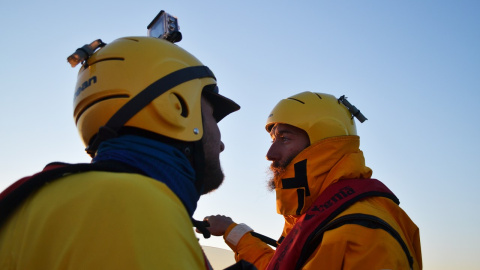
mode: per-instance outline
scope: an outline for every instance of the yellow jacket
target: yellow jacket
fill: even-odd
[[[205,260],[200,246],[192,228],[190,217],[182,203],[174,193],[164,184],[151,178],[136,174],[101,172],[86,172],[69,175],[45,185],[20,204],[0,228],[0,269],[13,269],[20,270],[43,269],[47,270],[68,269],[205,269]]]
[[[300,216],[306,212],[318,196],[330,185],[341,179],[370,178],[372,172],[370,168],[366,167],[362,151],[359,150],[359,136],[343,136],[324,139],[305,149],[288,165],[284,174],[275,180],[277,203],[277,212],[285,217],[285,222],[282,237],[286,236],[291,230]],[[409,269],[408,260],[399,243],[390,235],[386,231],[378,229],[371,229],[358,225],[346,225],[325,232],[322,241],[302,269]],[[381,218],[393,227],[401,236],[414,260],[413,269],[422,269],[422,263],[419,232],[417,227],[400,207],[389,199],[381,197],[370,197],[354,204],[337,217],[355,213],[367,214]],[[259,269],[265,269],[273,255],[275,251],[248,232],[232,242],[231,232],[238,231],[236,224],[232,224],[227,230],[224,237],[227,243],[235,253],[237,261],[242,259],[253,263]],[[294,164],[306,160],[307,166],[306,170],[309,196],[304,196],[300,206],[296,188],[286,189],[282,185],[282,179],[295,177]],[[305,195],[307,188],[302,188]]]

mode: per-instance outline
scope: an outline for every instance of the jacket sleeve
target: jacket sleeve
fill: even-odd
[[[322,242],[312,255],[308,260],[302,269],[306,270],[317,269],[354,269],[358,270],[381,269],[410,269],[406,255],[397,241],[384,230],[376,229],[370,229],[357,225],[345,225],[333,230],[325,232]],[[416,262],[413,269],[422,269]]]
[[[253,264],[258,269],[265,269],[273,255],[275,251],[270,246],[251,234],[250,232],[252,231],[249,227],[244,224],[235,224],[230,225],[225,234],[224,237],[226,243],[234,252],[236,261],[244,260]]]

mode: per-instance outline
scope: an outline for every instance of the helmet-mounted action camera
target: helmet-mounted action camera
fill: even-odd
[[[84,57],[75,61],[82,64],[77,79],[74,97],[74,119],[87,151],[93,158],[101,142],[128,133],[142,134],[160,140],[169,141],[173,140],[182,148],[196,149],[193,155],[201,155],[200,147],[203,136],[203,126],[201,108],[201,100],[204,96],[214,107],[214,117],[217,121],[240,108],[235,102],[219,94],[216,79],[212,71],[194,56],[172,42],[179,41],[178,23],[175,18],[161,11],[149,25],[149,36],[132,36],[119,38],[107,44],[101,42],[85,45],[86,49],[79,48],[76,53],[82,52]]]
[[[151,23],[147,26],[148,32],[147,31],[148,36],[167,40],[173,43],[181,41],[182,37],[181,33],[179,31],[178,19],[162,10],[161,10],[159,14],[153,19]]]
[[[157,15],[147,27],[148,30],[147,33],[148,36],[167,40],[173,43],[181,41],[182,35],[179,30],[178,19],[162,10]],[[73,68],[80,63],[82,63],[90,57],[97,49],[105,46],[106,44],[101,39],[97,39],[90,44],[87,44],[82,47],[77,49],[74,53],[67,58],[67,60]]]

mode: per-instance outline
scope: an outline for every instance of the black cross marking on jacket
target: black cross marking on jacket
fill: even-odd
[[[288,178],[282,179],[282,183],[283,189],[290,189],[297,188],[298,202],[298,207],[296,211],[296,215],[300,215],[301,211],[304,206],[305,196],[310,196],[310,193],[308,185],[307,176],[307,161],[306,159],[294,164],[294,168],[295,178]]]

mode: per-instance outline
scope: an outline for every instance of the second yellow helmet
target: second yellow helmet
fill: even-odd
[[[282,100],[274,107],[267,120],[266,129],[269,133],[275,123],[279,123],[291,125],[304,130],[308,135],[310,140],[310,144],[312,144],[326,138],[330,137],[350,135],[357,135],[356,126],[351,112],[352,106],[350,106],[350,111],[344,103],[350,104],[342,97],[338,99],[333,95],[322,93],[315,93],[306,91]]]

